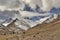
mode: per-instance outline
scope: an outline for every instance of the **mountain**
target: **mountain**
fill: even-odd
[[[36,13],[36,12],[28,12],[28,11],[9,11],[7,10],[7,11],[1,11],[1,13],[0,14],[1,16],[0,16],[1,18],[0,18],[0,23],[3,25],[7,27],[8,25],[11,24],[14,20],[16,20],[15,24],[17,28],[23,29],[22,30],[28,30],[29,28],[31,28],[39,24],[41,24],[45,22],[45,23],[49,23],[57,18],[58,18],[58,15],[57,14],[54,14],[52,13],[52,14],[51,13],[44,13],[43,15],[42,13]],[[3,20],[3,19],[5,19]],[[17,19],[17,20],[16,20]],[[2,20],[2,21],[1,21]]]
[[[26,31],[21,30],[18,28],[16,28],[15,24],[14,26],[14,22],[9,25],[8,27],[10,31],[6,30],[8,29],[3,27],[4,28],[0,28],[0,40],[6,40],[4,39],[12,40],[16,40],[14,39],[19,40],[17,39],[22,40],[20,39],[25,40],[33,40],[31,39],[35,40],[38,39],[38,40],[42,39],[40,40],[48,40],[49,38],[49,40],[53,39],[56,40],[60,39],[59,34],[60,36],[60,16],[58,16],[58,18],[51,22],[47,24],[45,23],[39,24],[32,28]],[[4,30],[1,30],[2,29]],[[11,31],[12,30],[14,31]],[[41,38],[40,39],[40,37],[41,37]]]
[[[23,37],[23,39],[25,40],[25,37],[27,40],[29,40],[29,37],[31,40],[35,40],[38,39],[39,40],[38,38],[40,38],[40,35],[43,38],[42,40],[46,37],[47,37],[46,39],[49,39],[49,37],[51,38],[54,38],[55,32],[57,32],[56,30],[58,30],[59,31],[60,30],[60,0],[0,0],[0,35],[3,35],[4,37],[0,37],[0,38],[2,40],[3,38],[5,38],[4,40],[9,40],[9,37],[7,37],[7,34],[9,36],[10,35],[11,38],[10,39],[15,40],[14,38],[12,39],[12,36],[16,38],[17,37],[17,39],[16,40],[19,40],[19,38],[22,38]],[[20,36],[21,34],[24,34],[22,36],[18,38],[18,36]],[[13,34],[17,34],[17,36]],[[55,37],[55,38],[59,38],[59,37]],[[31,35],[30,38],[29,35]],[[53,37],[50,37],[50,35]],[[12,34],[12,36],[10,34]],[[37,38],[37,36],[39,37]],[[46,36],[49,36],[49,37]],[[36,38],[36,39],[33,39]],[[35,35],[37,35],[35,36]],[[33,38],[33,37],[35,37]],[[55,30],[55,31],[54,31]],[[53,33],[54,32],[54,33]],[[51,34],[50,34],[51,33]],[[50,34],[50,35],[49,35]],[[54,35],[53,35],[54,34]],[[56,34],[57,35],[57,34]],[[13,36],[14,35],[14,36]],[[5,36],[6,36],[6,37]],[[33,36],[33,37],[32,37]],[[6,37],[7,37],[7,38]],[[32,38],[31,38],[32,37]],[[41,39],[40,40],[41,40]]]
[[[34,27],[35,26],[39,24],[42,24],[42,23],[49,23],[55,20],[56,18],[58,18],[58,16],[60,13],[59,11],[60,11],[59,6],[58,6],[59,4],[58,3],[59,3],[59,0],[57,0],[57,2],[56,1],[53,1],[51,0],[51,1],[48,1],[48,0],[33,0],[33,1],[31,0],[29,1],[27,0],[25,1],[25,0],[13,0],[13,1],[9,0],[9,1],[6,0],[6,1],[2,0],[2,2],[0,2],[1,3],[0,6],[3,6],[3,8],[2,9],[0,9],[0,24],[2,24],[1,26],[3,25],[3,26],[6,26],[6,27],[10,24],[15,20],[17,21],[15,22],[16,27],[20,28],[20,29],[25,30],[29,29],[30,28]],[[57,6],[58,8],[56,8],[56,5],[53,4],[58,4]],[[36,3],[36,1],[38,2]],[[53,2],[52,4],[51,2]],[[41,3],[39,4],[39,3]],[[32,5],[34,5],[32,6]],[[18,6],[16,7],[16,6]],[[21,7],[23,7],[21,8]],[[41,8],[41,7],[43,7]],[[53,7],[55,7],[53,8]],[[47,8],[49,8],[47,9]],[[2,9],[4,9],[2,10]],[[47,1],[48,1],[48,2]],[[4,2],[4,3],[3,3]],[[10,2],[10,3],[9,2]],[[56,3],[55,2],[56,2]],[[11,4],[12,3],[12,4]],[[35,4],[34,3],[35,3]],[[50,3],[51,3],[51,4]],[[11,4],[11,5],[10,5]],[[18,5],[17,4],[18,4]],[[13,6],[12,6],[13,5]],[[53,5],[53,6],[52,5]],[[13,7],[14,7],[14,8]],[[43,9],[42,9],[43,8]],[[48,10],[48,11],[47,11]],[[17,20],[16,20],[17,19]]]

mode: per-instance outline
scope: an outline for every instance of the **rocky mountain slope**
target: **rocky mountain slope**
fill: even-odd
[[[3,28],[3,30],[0,29],[1,33],[0,31],[0,40],[38,40],[36,39],[41,40],[52,40],[50,39],[55,40],[59,40],[60,38],[59,39],[60,35],[60,15],[58,18],[50,23],[46,24],[47,23],[40,24],[35,27],[32,28],[26,31],[21,30],[17,29],[16,28],[14,24],[14,22],[7,26],[12,30],[14,31],[8,31],[10,30],[4,29],[7,27]],[[13,29],[14,27],[14,30]],[[15,31],[16,30],[18,31]]]

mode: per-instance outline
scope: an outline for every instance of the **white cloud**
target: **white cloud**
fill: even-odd
[[[40,8],[44,11],[51,11],[49,10],[53,7],[59,8],[60,6],[60,0],[25,0],[25,3],[29,2],[28,3],[32,9],[35,9],[37,4],[38,5],[39,5]]]
[[[28,17],[39,16],[48,16],[52,14],[50,13],[43,13],[45,14],[33,12],[24,11],[20,11],[21,16],[24,17]],[[19,15],[19,14],[18,13],[18,15]]]

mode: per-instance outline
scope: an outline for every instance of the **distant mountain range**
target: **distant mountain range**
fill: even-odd
[[[51,22],[57,18],[58,18],[58,15],[60,15],[60,8],[59,8],[60,6],[59,6],[60,4],[59,3],[60,3],[59,0],[57,0],[57,3],[56,0],[55,1],[52,1],[52,0],[51,1],[48,1],[48,0],[29,0],[29,1],[28,0],[13,0],[12,2],[11,0],[8,1],[6,0],[6,1],[2,0],[2,3],[1,0],[0,0],[0,24],[2,24],[2,25],[7,26],[12,22],[15,20],[16,20],[15,24],[17,27],[27,31],[26,30],[30,28],[31,28],[39,24],[41,24],[45,22],[45,23],[49,23]],[[52,4],[51,2],[53,2]],[[56,6],[55,4],[57,4]],[[28,27],[28,26],[30,26]],[[44,3],[45,3],[45,4]],[[52,6],[53,5],[53,6]],[[57,7],[58,7],[58,8]],[[17,19],[17,20],[16,19]]]

